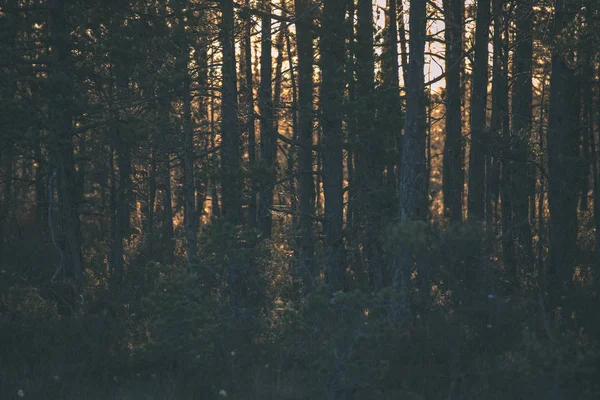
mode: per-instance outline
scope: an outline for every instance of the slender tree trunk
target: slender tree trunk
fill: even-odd
[[[451,223],[460,223],[462,219],[462,203],[464,179],[463,160],[461,97],[462,43],[464,12],[464,0],[444,0],[444,5],[446,53],[446,132],[443,162],[443,185],[445,214],[450,217]]]
[[[475,222],[484,220],[485,202],[485,186],[486,140],[487,136],[486,125],[488,70],[488,47],[490,23],[490,0],[478,0],[477,5],[475,43],[475,60],[473,68],[473,75],[470,112],[471,144],[469,155],[468,215],[469,221]]]
[[[580,166],[578,174],[580,177],[580,202],[579,209],[583,212],[588,210],[589,198],[591,158],[590,151],[590,135],[589,131],[593,129],[594,124],[593,105],[594,98],[593,89],[593,82],[583,85],[583,123],[581,135]],[[593,53],[592,42],[584,45],[581,51],[584,56],[582,63],[583,64],[582,77],[594,77],[594,65],[591,58]],[[590,14],[592,11],[588,8],[589,12],[586,18],[593,18]]]
[[[544,293],[546,287],[545,274],[544,251],[546,244],[546,235],[544,211],[545,203],[545,178],[544,174],[540,174],[539,193],[537,209],[537,236],[538,236],[536,252],[537,252],[537,265],[538,285]],[[538,131],[540,153],[544,155],[545,149],[544,130],[546,87],[545,81],[543,81],[541,91],[539,125],[539,133]],[[545,166],[543,162],[541,166]]]
[[[186,30],[186,24],[181,5],[176,5],[176,14],[179,21],[178,31],[180,51],[178,62],[178,70],[182,77],[181,88],[181,96],[183,103],[182,129],[183,157],[183,186],[184,220],[184,227],[186,239],[185,243],[188,267],[193,264],[197,251],[197,233],[198,229],[196,211],[195,185],[194,166],[195,162],[194,139],[194,131],[192,114],[191,76],[188,68],[189,60],[189,45]]]
[[[208,109],[209,104],[208,97],[210,90],[208,86],[209,69],[208,64],[208,55],[206,47],[202,47],[196,49],[196,63],[198,67],[198,76],[196,82],[198,87],[202,92],[207,94],[198,100],[198,117],[201,123],[203,136],[201,143],[202,148],[208,149],[212,133],[206,129],[210,124]],[[205,204],[207,197],[209,184],[208,180],[202,181],[197,177],[196,182],[196,232],[201,225],[204,214]],[[204,169],[207,163],[206,157],[195,163],[197,169],[200,170]]]
[[[234,225],[242,224],[241,189],[241,182],[239,134],[237,93],[235,51],[233,0],[220,0],[222,14],[221,29],[221,39],[223,51],[222,72],[223,76],[221,105],[222,135],[222,196],[223,214],[227,220]]]
[[[124,248],[124,241],[129,231],[130,205],[130,195],[132,190],[131,173],[131,132],[127,131],[126,124],[122,122],[124,118],[121,111],[114,111],[115,121],[112,134],[112,140],[113,148],[116,153],[118,173],[118,185],[114,184],[113,226],[111,232],[111,283],[114,288],[119,288],[121,284],[123,276]],[[117,102],[113,106],[117,109],[120,107],[121,103],[128,95],[128,79],[123,66],[119,65],[120,60],[115,60],[116,64],[115,68],[116,96]]]
[[[287,35],[288,37],[287,29],[287,25],[282,23],[279,29],[274,45],[277,50],[277,55],[275,63],[273,98],[273,103],[272,107],[273,111],[273,129],[276,136],[279,132],[279,125],[281,113],[282,103],[283,77],[283,64],[285,51],[284,40]],[[291,68],[291,61],[290,63],[291,83],[294,83],[293,71]],[[277,165],[278,158],[275,150],[274,159],[274,164]],[[294,128],[294,114],[292,114],[292,128]],[[277,138],[275,137],[275,144]],[[277,149],[276,145],[273,146]],[[292,92],[294,90],[292,86]]]
[[[510,169],[508,165],[510,158],[509,144],[510,140],[510,125],[508,105],[508,34],[507,29],[508,25],[504,10],[505,0],[493,0],[492,4],[494,19],[494,27],[493,48],[494,52],[493,67],[492,113],[490,130],[492,137],[490,142],[491,146],[488,177],[488,198],[496,199],[495,203],[498,203],[498,195],[501,194],[502,242],[503,261],[507,276],[515,282],[517,278],[514,256],[514,243],[513,239],[514,231],[512,225],[512,205],[510,193]],[[489,207],[487,213],[491,214]],[[490,207],[492,202],[488,200]],[[502,175],[500,180],[500,170]]]
[[[357,140],[354,154],[357,207],[362,232],[361,239],[364,258],[370,276],[370,285],[373,290],[380,290],[383,286],[383,264],[380,240],[382,215],[383,181],[384,158],[382,156],[382,141],[386,137],[375,125],[375,111],[374,80],[373,25],[373,13],[371,0],[359,0],[357,6],[356,61],[356,88],[354,101],[353,114],[356,120]],[[388,110],[395,114],[398,110]],[[329,106],[325,106],[325,110],[329,110]],[[392,86],[389,91],[395,90]]]
[[[272,216],[273,194],[275,175],[276,134],[274,126],[273,100],[272,85],[273,74],[272,67],[272,55],[271,20],[269,15],[271,11],[270,0],[263,1],[263,10],[266,14],[262,17],[261,28],[262,33],[261,40],[261,81],[259,91],[259,104],[261,116],[260,124],[261,130],[260,153],[261,151],[261,171],[259,205],[259,210],[258,229],[262,237],[266,239],[270,237],[272,232]]]
[[[2,199],[0,202],[0,261],[2,261],[9,248],[5,243],[9,234],[8,219],[11,210],[15,210],[17,205],[12,202],[13,192],[12,184],[14,178],[13,174],[14,154],[14,140],[18,134],[10,125],[7,127],[3,127],[0,137],[0,179],[2,182]],[[17,16],[9,13],[3,13],[0,19],[0,24],[2,27],[2,54],[7,56],[8,68],[3,68],[0,72],[0,79],[3,83],[0,87],[0,99],[12,104],[15,99],[17,85],[14,75],[15,71],[11,65],[12,55],[18,53],[15,51],[18,32],[17,25]],[[14,8],[17,4],[17,0],[8,0],[5,2],[7,7]],[[5,113],[2,116],[2,121],[9,122],[4,116],[9,117],[4,109]]]
[[[511,170],[510,193],[513,205],[513,225],[517,237],[516,258],[519,270],[525,271],[533,265],[533,259],[532,237],[528,210],[530,197],[535,195],[530,189],[533,179],[531,175],[530,156],[528,147],[531,136],[532,110],[532,66],[533,50],[532,27],[532,0],[526,0],[517,2],[516,13],[516,45],[514,53],[514,81],[512,95],[512,117],[511,160],[508,160],[508,165]]]
[[[402,108],[399,95],[400,86],[399,88],[398,36],[397,13],[397,0],[387,0],[387,6],[384,33],[384,45],[382,53],[382,89],[387,94],[383,96],[383,117],[387,122],[386,128],[390,130],[386,142],[387,146],[394,150],[389,158],[387,168],[387,184],[390,192],[395,193],[397,184],[397,170],[399,158],[398,156],[400,149],[397,145],[401,143],[402,137]]]
[[[288,153],[287,165],[288,175],[296,174],[298,130],[299,129],[298,114],[298,90],[295,73],[294,72],[292,46],[289,33],[286,27],[284,32],[286,43],[286,48],[289,66],[291,88],[292,92],[292,103],[291,107],[292,123],[292,144],[289,148]],[[290,191],[291,203],[290,207],[292,214],[292,232],[296,232],[298,228],[298,198],[296,186],[296,179],[290,179]],[[299,254],[295,245],[294,248],[295,258],[298,259]]]
[[[298,116],[299,163],[298,167],[299,179],[299,221],[300,237],[298,241],[299,253],[299,274],[304,282],[304,287],[308,289],[313,285],[316,273],[314,266],[314,258],[313,225],[312,218],[314,214],[314,203],[313,158],[312,152],[314,112],[313,107],[313,66],[314,60],[313,37],[313,23],[312,0],[295,0],[296,28],[298,59]]]
[[[39,228],[43,228],[45,226],[47,214],[47,202],[45,186],[43,179],[47,169],[46,162],[42,154],[42,131],[40,131],[36,137],[34,152],[35,170],[35,205],[36,224]]]
[[[399,186],[401,195],[399,209],[400,222],[404,222],[412,220],[426,220],[428,213],[427,188],[426,134],[425,123],[426,117],[423,111],[424,99],[424,63],[425,41],[427,18],[426,10],[427,6],[426,2],[419,0],[411,0],[410,9],[410,60],[406,82],[406,122],[404,139],[401,156],[401,169]],[[408,305],[408,294],[410,281],[411,263],[411,250],[401,243],[399,247],[399,254],[394,261],[394,272],[392,282],[392,288],[400,294],[399,302],[394,305],[395,320],[400,320]]]
[[[488,237],[494,236],[496,231],[494,223],[497,221],[497,211],[499,204],[499,199],[500,151],[499,146],[501,134],[503,117],[502,105],[503,92],[502,43],[502,17],[503,0],[492,0],[493,20],[494,27],[493,34],[493,54],[492,77],[492,107],[491,112],[490,127],[486,149],[486,193],[485,202],[486,224],[488,232]]]
[[[593,125],[589,131],[590,139],[590,150],[593,183],[593,205],[594,215],[595,237],[595,263],[593,271],[593,275],[594,285],[596,289],[600,288],[600,170],[598,156],[598,149],[595,131]],[[597,108],[591,107],[591,110],[595,110],[590,117],[596,120],[596,129],[600,129],[600,112]],[[594,105],[598,106],[598,99]]]
[[[571,287],[574,262],[577,256],[577,180],[573,179],[577,172],[578,142],[578,116],[576,102],[579,92],[576,74],[568,65],[560,48],[554,48],[552,56],[552,66],[547,140],[548,148],[549,177],[548,184],[548,198],[550,213],[550,238],[547,275],[549,302],[551,306],[556,306]],[[565,23],[565,0],[557,0],[555,7],[555,34],[559,34]]]
[[[3,260],[6,253],[9,247],[8,242],[8,236],[10,236],[10,229],[8,228],[11,211],[15,211],[16,205],[13,201],[13,186],[14,172],[13,168],[14,162],[13,139],[9,137],[5,140],[0,141],[1,148],[0,149],[0,176],[4,182],[2,185],[2,201],[0,204],[0,260]]]
[[[251,38],[252,22],[251,15],[249,12],[244,20],[243,31],[243,35],[241,43],[241,48],[242,62],[240,66],[244,77],[240,86],[241,101],[241,114],[244,118],[244,130],[248,139],[248,164],[251,171],[250,196],[248,201],[247,218],[247,223],[249,228],[257,228],[257,188],[258,184],[256,174],[256,138],[255,125],[254,96],[253,92],[254,86],[252,68],[252,45]],[[249,0],[245,0],[245,5],[249,8]]]
[[[408,50],[406,32],[404,20],[404,0],[397,0],[398,18],[399,31],[399,35],[401,54],[401,65],[403,77],[404,86],[406,87],[409,66],[408,57]]]
[[[168,151],[165,151],[162,155],[163,159],[160,173],[161,187],[163,194],[163,238],[165,245],[165,259],[166,263],[171,264],[174,262],[175,238],[174,232],[172,199],[171,180],[171,169],[170,156]]]
[[[426,146],[425,115],[422,115],[424,80],[424,59],[426,19],[426,3],[419,0],[411,0],[410,11],[410,30],[411,34],[410,47],[411,56],[407,74],[406,87],[406,113],[404,141],[401,155],[400,194],[400,217],[401,221],[413,219],[425,219],[428,211],[426,172],[426,161],[425,152]]]
[[[170,100],[165,89],[159,89],[159,97],[158,101],[159,115],[161,126],[160,138],[157,143],[157,156],[159,163],[157,167],[157,189],[162,192],[162,241],[164,248],[164,259],[166,263],[170,264],[174,262],[174,254],[175,242],[173,220],[172,195],[171,186],[171,170],[169,138],[171,136],[170,127]]]
[[[324,227],[326,255],[326,280],[331,291],[343,290],[345,285],[345,268],[343,234],[343,190],[342,127],[342,109],[344,89],[343,75],[337,69],[345,64],[344,37],[344,4],[338,0],[325,0],[323,7],[323,24],[329,28],[322,32],[320,44],[322,77],[321,109],[327,111],[322,113],[322,122],[323,136],[322,140],[323,172],[323,186],[325,198]]]
[[[219,202],[218,193],[217,183],[215,178],[211,177],[209,180],[209,184],[211,195],[211,216],[215,218],[221,218],[221,210]],[[215,105],[215,91],[212,91],[210,99],[209,127],[210,129],[210,144],[213,149],[216,147],[215,140],[216,140]],[[214,69],[211,75],[211,79],[215,79]]]
[[[156,193],[157,189],[156,184],[156,178],[157,168],[155,158],[156,151],[153,149],[150,162],[148,177],[148,192],[146,200],[147,204],[146,224],[145,229],[144,252],[146,259],[151,260],[153,259],[154,251],[154,221],[156,197]]]
[[[52,0],[50,4],[50,18],[53,65],[50,78],[54,84],[54,92],[55,98],[50,103],[49,115],[50,123],[51,146],[55,163],[52,168],[58,172],[58,178],[61,203],[61,219],[64,229],[64,250],[65,257],[64,276],[73,279],[77,290],[82,292],[84,281],[84,272],[81,248],[81,232],[79,214],[77,202],[77,180],[75,168],[72,122],[76,106],[74,102],[76,88],[72,79],[64,80],[64,77],[74,77],[71,56],[71,46],[69,38],[70,31],[67,20],[66,2],[62,0]]]

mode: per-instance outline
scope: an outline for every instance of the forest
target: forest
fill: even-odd
[[[0,399],[130,400],[231,399],[317,400],[600,399],[600,63],[600,0],[0,0]]]

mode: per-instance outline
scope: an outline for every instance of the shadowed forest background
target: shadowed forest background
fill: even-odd
[[[600,132],[600,1],[594,0],[130,0],[0,0],[0,397],[35,399],[401,399],[600,399],[600,168],[597,149]]]

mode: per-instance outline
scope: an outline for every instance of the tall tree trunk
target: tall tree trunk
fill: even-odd
[[[400,0],[397,4],[398,12],[399,38],[400,42],[401,55],[401,66],[403,75],[403,81],[405,88],[407,82],[409,62],[408,61],[408,53],[406,32],[404,18],[404,0]]]
[[[546,180],[544,174],[540,174],[539,193],[537,208],[537,236],[538,236],[536,252],[537,262],[536,261],[538,281],[537,282],[539,288],[545,290],[546,286],[545,281],[545,272],[544,251],[546,244],[546,226],[545,228],[546,219],[544,215],[545,199],[546,188],[545,187]],[[544,129],[546,94],[546,86],[545,81],[542,83],[540,104],[539,129],[538,135],[539,137],[539,150],[541,154],[545,154],[545,140]],[[543,161],[541,166],[544,166]]]
[[[325,277],[331,291],[343,290],[345,285],[345,268],[343,234],[343,193],[342,122],[344,85],[343,76],[338,70],[345,62],[344,43],[345,39],[344,16],[344,4],[338,0],[325,0],[323,6],[323,24],[329,28],[323,31],[320,42],[321,56],[322,82],[321,109],[326,111],[322,113],[323,140],[322,144],[323,168],[323,186],[325,198],[324,225],[326,260],[326,266]]]
[[[424,59],[427,16],[426,12],[427,6],[426,2],[419,0],[410,0],[410,60],[406,82],[406,119],[404,140],[401,155],[401,163],[399,188],[401,193],[400,198],[399,213],[401,223],[412,220],[426,220],[428,213],[427,189],[428,183],[426,179],[427,173],[426,148],[427,133],[425,127],[426,116],[423,109],[424,101]],[[394,272],[392,282],[393,289],[399,293],[399,301],[394,306],[395,319],[399,320],[408,306],[408,295],[412,262],[411,249],[401,243],[398,250],[399,254],[394,261]]]
[[[487,137],[486,126],[488,73],[488,49],[490,22],[490,0],[478,0],[477,5],[475,43],[475,50],[470,112],[471,144],[469,155],[468,209],[468,220],[474,222],[480,222],[484,221],[485,201],[485,177],[486,141]]]
[[[77,290],[83,291],[84,272],[81,248],[81,234],[79,214],[77,203],[77,180],[75,166],[72,121],[76,107],[75,100],[75,88],[72,78],[74,74],[71,57],[70,29],[67,20],[66,2],[62,0],[52,0],[50,4],[50,18],[53,66],[50,76],[53,87],[54,100],[50,102],[49,115],[50,124],[51,146],[54,162],[53,168],[58,174],[59,189],[61,202],[61,219],[64,230],[64,276],[73,279]]]
[[[314,214],[314,203],[313,158],[312,151],[314,114],[313,103],[313,66],[314,60],[313,37],[313,23],[312,0],[295,0],[296,28],[298,59],[298,116],[299,163],[298,167],[299,173],[299,221],[300,237],[298,241],[299,254],[298,267],[306,289],[312,286],[317,272],[314,267],[314,238],[312,218]]]
[[[461,97],[462,43],[464,12],[464,0],[444,0],[444,9],[446,53],[445,61],[447,66],[446,77],[446,132],[443,162],[443,179],[444,207],[446,215],[450,217],[451,223],[460,223],[462,219],[462,203],[464,179],[463,162],[463,155]]]
[[[370,279],[370,285],[373,290],[380,290],[383,286],[383,261],[381,257],[380,238],[382,216],[383,180],[383,172],[382,141],[385,137],[375,125],[375,110],[373,106],[375,102],[374,85],[373,20],[372,0],[359,0],[357,8],[356,59],[356,88],[354,101],[353,114],[356,120],[357,140],[354,153],[357,208],[362,232],[361,241],[364,256]],[[324,109],[328,114],[330,109],[327,105]]]
[[[156,197],[156,193],[157,189],[156,184],[156,177],[157,169],[155,157],[156,157],[156,152],[154,148],[151,155],[148,177],[147,198],[146,196],[147,209],[145,215],[144,254],[147,260],[152,260],[154,252],[154,221]]]
[[[493,0],[492,4],[494,19],[494,26],[493,49],[494,53],[493,66],[492,114],[490,130],[492,137],[490,142],[491,146],[488,177],[488,202],[491,208],[491,198],[498,200],[498,194],[501,194],[502,242],[503,262],[507,276],[515,282],[517,278],[514,256],[514,243],[513,238],[514,232],[512,224],[512,205],[510,193],[510,169],[508,165],[511,156],[509,151],[510,135],[510,125],[508,105],[508,50],[509,46],[508,29],[508,24],[504,9],[505,0]],[[487,213],[491,214],[489,207]],[[500,170],[502,175],[500,180]]]
[[[120,60],[116,60],[117,65],[115,66],[116,100],[114,115],[115,119],[112,135],[113,148],[116,153],[118,173],[118,185],[114,185],[113,225],[111,232],[111,283],[114,288],[119,288],[123,279],[124,241],[129,231],[130,201],[132,188],[131,175],[131,132],[128,132],[123,111],[116,111],[122,106],[121,102],[127,98],[129,80],[122,65]]]
[[[493,54],[492,77],[492,104],[488,142],[486,148],[486,190],[485,203],[486,225],[488,232],[488,237],[495,236],[495,223],[497,219],[497,211],[499,203],[499,197],[500,151],[499,147],[503,118],[502,101],[504,94],[503,86],[502,49],[502,10],[503,0],[492,0],[493,20],[494,27],[493,34]]]
[[[598,157],[598,148],[595,131],[592,122],[592,126],[589,131],[590,139],[590,150],[593,185],[593,205],[594,215],[595,237],[595,260],[593,274],[594,285],[596,289],[600,288],[600,169]],[[600,112],[597,107],[595,109],[593,106],[599,104],[596,96],[596,103],[592,105],[591,110],[595,110],[590,114],[591,119],[596,119],[596,129],[600,129]],[[600,93],[598,90],[596,93]]]
[[[386,119],[386,130],[390,130],[386,138],[386,146],[394,150],[388,157],[386,177],[388,189],[391,193],[396,193],[397,179],[398,156],[402,137],[402,109],[399,94],[400,86],[399,88],[398,36],[397,13],[397,0],[387,0],[387,6],[384,31],[384,44],[382,52],[382,89],[385,94],[383,96],[382,119]]]
[[[549,173],[548,186],[548,198],[550,213],[550,238],[547,275],[549,302],[551,306],[558,306],[561,298],[571,288],[574,263],[577,256],[577,180],[573,179],[577,172],[578,142],[578,115],[576,103],[579,93],[576,73],[568,65],[562,50],[557,45],[553,50],[550,95],[550,104],[547,136]],[[565,0],[557,0],[555,7],[555,35],[559,34],[565,23]]]
[[[261,132],[260,150],[261,154],[261,171],[259,205],[259,212],[258,229],[262,237],[266,239],[271,236],[272,228],[272,216],[273,194],[275,174],[276,134],[274,126],[273,100],[272,85],[273,74],[272,67],[272,55],[271,20],[270,13],[271,11],[270,0],[263,0],[263,7],[264,14],[261,20],[261,81],[259,91],[259,104],[261,116],[260,122]]]
[[[2,126],[2,132],[0,135],[0,181],[2,181],[2,198],[0,201],[0,261],[4,260],[4,256],[9,250],[9,246],[5,244],[10,229],[7,225],[9,215],[11,210],[15,211],[16,205],[12,202],[13,192],[12,184],[14,178],[13,174],[14,154],[14,140],[18,134],[9,122],[10,115],[10,105],[14,104],[17,85],[16,80],[13,75],[15,71],[11,65],[13,54],[16,54],[16,40],[18,35],[17,22],[17,15],[9,13],[3,13],[0,19],[0,25],[2,25],[2,32],[0,35],[3,45],[0,50],[0,54],[7,57],[7,65],[11,68],[3,68],[0,72],[0,79],[3,83],[0,87],[0,99],[8,103],[9,106],[5,108],[1,119],[4,124],[10,124]],[[14,8],[17,4],[17,0],[7,0],[5,3],[8,8]]]
[[[590,135],[589,131],[593,129],[594,125],[593,104],[594,99],[593,86],[593,82],[586,82],[583,88],[583,123],[581,135],[580,166],[578,174],[580,177],[580,205],[579,207],[582,212],[588,210],[590,182],[591,154],[590,143]],[[582,65],[583,63],[582,74],[585,79],[589,79],[594,76],[594,65],[592,60],[593,48],[593,44],[591,40],[582,45],[580,50],[583,55]],[[593,10],[589,8],[585,19],[591,20],[593,17]]]
[[[202,46],[196,49],[196,61],[198,72],[196,83],[199,90],[207,94],[199,98],[198,103],[198,118],[203,126],[207,126],[210,124],[208,112],[209,101],[208,100],[210,90],[208,86],[209,69],[208,62],[208,53],[206,47]],[[203,181],[197,178],[196,183],[196,233],[201,224],[204,214],[205,204],[208,192],[209,184],[207,178]],[[212,133],[202,129],[204,136],[201,140],[201,145],[203,149],[208,149]],[[204,169],[207,162],[207,157],[195,162],[196,169],[200,170]]]
[[[502,46],[502,72],[500,81],[501,91],[500,105],[502,124],[500,141],[500,185],[502,234],[502,246],[505,271],[511,281],[511,288],[515,287],[518,280],[517,269],[515,255],[515,230],[513,220],[513,198],[511,195],[511,182],[512,178],[511,174],[512,170],[509,165],[512,157],[510,149],[510,125],[509,102],[508,61],[508,54],[509,44],[508,31],[506,31]]]
[[[531,136],[532,110],[532,66],[533,50],[532,27],[532,0],[517,1],[516,14],[516,45],[514,53],[514,81],[512,95],[512,117],[511,160],[508,160],[508,165],[511,170],[510,192],[513,208],[513,227],[516,231],[518,252],[515,254],[518,267],[523,272],[533,264],[533,258],[532,237],[528,210],[530,197],[535,196],[531,189],[533,178],[531,174],[529,144]]]
[[[211,196],[211,216],[214,218],[221,218],[221,210],[219,202],[217,183],[217,179],[213,176],[210,176],[208,184],[210,188]],[[215,101],[216,95],[214,90],[213,90],[210,97],[210,110],[209,117],[210,139],[210,145],[213,150],[216,146],[215,142],[216,140],[216,119],[215,114],[216,108]],[[213,68],[210,73],[210,78],[215,80],[215,73]]]
[[[165,245],[165,262],[171,265],[174,261],[175,241],[173,219],[172,194],[171,185],[171,168],[170,155],[168,151],[165,151],[161,154],[163,159],[160,174],[160,184],[163,194],[163,238]]]
[[[43,179],[46,172],[47,166],[43,156],[42,155],[42,143],[43,133],[41,130],[36,135],[34,152],[35,170],[35,205],[36,224],[39,228],[43,228],[46,221],[47,213],[47,202],[45,186]]]
[[[226,219],[234,225],[242,224],[241,189],[241,181],[239,137],[236,72],[234,22],[233,0],[220,0],[222,14],[221,29],[221,39],[223,51],[222,72],[223,77],[221,107],[222,133],[222,151],[221,155],[222,171],[222,212]]]
[[[10,234],[10,229],[8,228],[11,211],[14,213],[16,205],[13,201],[13,189],[14,172],[13,168],[14,164],[14,148],[13,138],[7,136],[6,140],[0,140],[0,176],[3,181],[2,188],[2,201],[0,204],[0,260],[3,260],[9,248],[8,237]]]
[[[244,129],[248,142],[248,164],[251,171],[250,194],[248,201],[247,216],[247,223],[249,228],[257,228],[257,188],[258,184],[256,175],[256,134],[255,129],[254,92],[254,87],[252,67],[252,44],[251,40],[252,34],[252,21],[251,14],[247,13],[246,17],[243,24],[243,36],[241,42],[241,58],[242,62],[240,68],[243,73],[243,79],[240,86],[241,102],[241,115],[244,119]],[[249,8],[249,0],[245,0],[245,6]]]
[[[406,113],[404,141],[401,154],[400,193],[400,217],[402,221],[413,219],[425,219],[428,211],[426,172],[426,160],[425,153],[426,145],[425,116],[422,112],[423,105],[424,75],[424,60],[426,19],[426,3],[420,0],[411,0],[410,9],[410,30],[411,38],[409,43],[411,56],[407,74],[406,87]]]
[[[289,66],[290,80],[292,95],[292,103],[291,107],[292,121],[292,144],[289,148],[287,162],[287,170],[288,175],[296,175],[297,152],[298,130],[298,89],[296,81],[296,77],[294,72],[292,46],[289,33],[286,25],[285,29],[283,30],[285,37],[287,54]],[[293,177],[290,181],[290,192],[291,202],[290,207],[292,214],[292,232],[296,232],[298,228],[298,199],[296,187],[296,181]],[[294,245],[295,259],[298,255],[297,247]]]
[[[159,97],[158,101],[159,115],[161,126],[160,138],[157,143],[157,156],[159,163],[157,174],[157,187],[162,193],[162,203],[163,207],[162,224],[162,240],[164,247],[164,261],[169,264],[174,263],[174,254],[175,242],[173,222],[172,194],[171,187],[171,170],[169,138],[171,136],[170,125],[170,100],[165,89],[159,89]]]
[[[196,256],[197,250],[197,240],[198,222],[196,214],[196,201],[194,168],[195,162],[194,139],[194,131],[192,114],[191,76],[188,68],[190,51],[189,50],[189,40],[187,36],[184,15],[180,3],[176,7],[176,14],[179,21],[178,30],[180,52],[178,61],[178,70],[182,77],[181,88],[181,96],[183,103],[183,125],[182,129],[183,157],[183,186],[184,208],[184,225],[186,240],[186,252],[188,265],[192,265]]]

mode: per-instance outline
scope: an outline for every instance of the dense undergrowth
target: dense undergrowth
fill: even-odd
[[[535,284],[536,274],[524,274],[520,291],[504,290],[502,269],[475,229],[447,230],[413,226],[387,231],[386,260],[393,258],[397,242],[409,243],[415,267],[412,275],[409,305],[397,316],[398,293],[389,288],[371,294],[351,279],[348,292],[330,293],[324,285],[304,296],[294,277],[293,257],[283,239],[264,242],[221,224],[213,224],[202,233],[202,252],[193,267],[135,260],[128,265],[128,275],[119,291],[109,289],[102,263],[88,270],[85,295],[76,297],[69,282],[51,284],[40,275],[19,271],[16,264],[4,263],[0,317],[0,398],[55,399],[207,399],[227,398],[242,399],[592,399],[600,398],[598,333],[600,329],[597,313],[600,305],[590,280],[582,276],[560,310],[546,310],[545,299]],[[245,270],[243,300],[234,305],[228,273],[232,251]],[[475,266],[475,282],[467,282],[469,268]],[[358,265],[347,276],[357,277]]]

